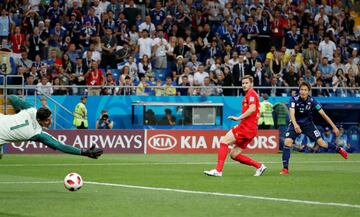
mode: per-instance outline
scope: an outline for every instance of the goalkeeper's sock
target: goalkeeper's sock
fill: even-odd
[[[234,158],[232,159],[239,162],[240,162],[240,163],[255,167],[256,169],[257,167],[257,169],[261,167],[261,163],[258,162],[247,156],[240,154],[238,155]]]
[[[289,161],[290,157],[290,153],[291,149],[290,147],[284,146],[283,149],[282,156],[283,164],[283,168],[288,169]]]
[[[228,150],[229,150],[228,145],[224,143],[220,143],[220,148],[218,152],[218,159],[216,169],[218,172],[222,172],[224,165],[225,160],[227,156]]]

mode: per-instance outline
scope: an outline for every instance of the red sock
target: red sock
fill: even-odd
[[[218,160],[216,168],[217,171],[220,172],[223,170],[224,163],[228,152],[228,145],[224,143],[220,143],[220,148],[218,152]]]
[[[255,167],[256,169],[257,167],[257,169],[261,167],[261,163],[260,163],[255,160],[251,159],[250,157],[240,154],[238,155],[237,155],[235,159],[233,160],[235,160],[243,164],[244,164]]]

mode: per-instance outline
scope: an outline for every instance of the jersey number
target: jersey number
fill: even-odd
[[[15,130],[29,125],[29,121],[28,120],[24,120],[26,121],[22,124],[16,125],[11,127],[10,130]]]
[[[315,137],[319,137],[320,136],[320,132],[317,130],[315,130],[314,133]]]

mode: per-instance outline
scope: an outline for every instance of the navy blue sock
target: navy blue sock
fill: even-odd
[[[286,169],[288,169],[289,161],[290,157],[290,153],[291,149],[290,147],[284,146],[283,148],[282,157],[283,163],[283,167]]]
[[[331,150],[336,151],[334,152],[339,152],[339,147],[337,146],[333,143],[328,143],[328,149]]]

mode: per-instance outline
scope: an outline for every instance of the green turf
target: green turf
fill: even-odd
[[[303,154],[293,154],[291,160],[291,176],[278,176],[281,166],[281,154],[267,155],[259,154],[251,156],[261,161],[267,162],[269,169],[262,177],[253,177],[254,169],[234,162],[228,159],[224,171],[224,177],[218,178],[204,176],[201,171],[215,167],[208,162],[215,162],[217,155],[106,155],[98,160],[66,155],[6,155],[0,162],[0,217],[64,217],[68,216],[87,217],[129,216],[154,217],[169,216],[173,217],[198,216],[244,216],[248,217],[263,216],[322,216],[326,217],[337,216],[360,216],[360,208],[326,206],[242,198],[232,198],[220,196],[188,194],[184,193],[147,190],[85,184],[79,192],[69,192],[65,190],[62,183],[50,184],[1,184],[1,182],[52,181],[60,181],[68,172],[78,172],[85,181],[103,182],[143,186],[238,194],[291,199],[353,204],[360,205],[360,155],[351,155],[349,160],[345,161],[338,155],[325,154],[321,155]],[[314,161],[337,161],[316,163]],[[145,164],[147,163],[165,163],[163,164]],[[170,162],[179,164],[165,164]]]

